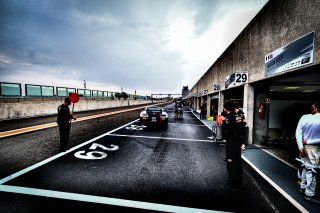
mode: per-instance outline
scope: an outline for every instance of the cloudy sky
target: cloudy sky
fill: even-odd
[[[154,93],[180,93],[183,85],[187,85],[191,88],[265,4],[268,0],[26,0],[0,0],[0,82],[11,82],[16,83],[83,88],[83,81],[87,81],[87,88],[110,91],[120,91],[122,86],[127,93],[132,93],[136,90],[138,94],[143,95]]]

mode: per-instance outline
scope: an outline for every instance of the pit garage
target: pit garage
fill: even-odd
[[[320,65],[305,68],[298,71],[291,72],[277,77],[270,78],[269,80],[261,82],[255,85],[256,90],[254,116],[254,141],[258,144],[273,147],[280,148],[287,152],[289,158],[296,158],[298,149],[295,138],[295,133],[296,127],[301,116],[305,114],[311,113],[311,105],[316,102],[320,102]]]
[[[224,95],[224,99],[225,101],[229,100],[238,101],[242,109],[243,105],[243,102],[244,86],[242,85],[243,86],[239,86],[228,89],[224,91],[223,90]]]

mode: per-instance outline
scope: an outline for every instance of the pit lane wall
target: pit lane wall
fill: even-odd
[[[0,99],[0,120],[6,120],[24,118],[41,116],[52,115],[57,114],[57,109],[63,102],[65,98],[6,98],[4,99]],[[124,100],[115,100],[99,98],[82,98],[79,102],[74,105],[74,112],[86,111],[103,109],[110,108],[122,107],[138,105],[151,103],[151,100],[130,100],[132,99]],[[72,104],[69,108],[72,109]]]
[[[202,103],[207,103],[207,116],[210,116],[211,100],[219,100],[215,104],[215,108],[220,114],[223,110],[223,104],[225,100],[234,99],[243,101],[243,111],[245,112],[249,129],[249,144],[253,143],[254,140],[256,144],[264,143],[264,136],[268,135],[269,119],[273,119],[270,115],[268,110],[265,110],[265,115],[262,120],[258,115],[259,97],[265,98],[271,102],[266,101],[266,106],[275,105],[274,100],[270,99],[271,95],[270,87],[271,83],[282,80],[282,85],[289,84],[296,85],[297,79],[285,80],[291,76],[299,76],[298,74],[308,73],[317,71],[320,64],[320,12],[320,0],[269,0],[261,10],[242,31],[238,36],[220,56],[190,90],[186,98],[195,110],[199,110]],[[313,62],[299,67],[291,68],[271,74],[266,74],[266,64],[275,51],[285,50],[284,48],[310,33],[314,33]],[[247,72],[248,76],[243,84],[231,87],[227,84],[230,77],[237,72],[243,72]],[[278,63],[276,60],[280,60],[280,56],[272,59],[271,62]],[[311,102],[314,98],[310,95],[305,94],[304,101],[308,95]],[[223,37],[229,36],[221,31]],[[316,80],[318,75],[314,74]],[[318,96],[314,100],[319,100]]]

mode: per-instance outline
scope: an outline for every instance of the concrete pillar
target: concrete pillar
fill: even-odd
[[[220,115],[223,110],[224,106],[223,108],[224,102],[224,93],[223,92],[219,92],[219,96],[218,109],[218,114]]]
[[[254,86],[251,85],[247,83],[247,84],[244,85],[243,104],[243,110],[245,114],[247,122],[247,125],[249,129],[248,136],[248,144],[252,144],[253,142],[253,124],[254,106]]]
[[[202,106],[203,101],[203,97],[201,96],[199,100],[198,110],[199,109],[200,109],[201,104]]]
[[[206,115],[208,119],[210,117],[210,113],[211,109],[210,111],[211,107],[211,100],[209,95],[207,95],[207,115]]]
[[[199,102],[198,97],[198,96],[195,97],[195,103],[194,108],[197,112],[198,108],[199,103],[197,102]]]
[[[192,105],[193,110],[195,110],[196,106],[196,97],[193,97],[192,100],[193,100]]]

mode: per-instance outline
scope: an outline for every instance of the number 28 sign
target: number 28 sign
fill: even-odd
[[[240,72],[236,72],[225,78],[225,88],[227,88],[241,85],[248,82],[248,72],[246,71],[238,71]]]

